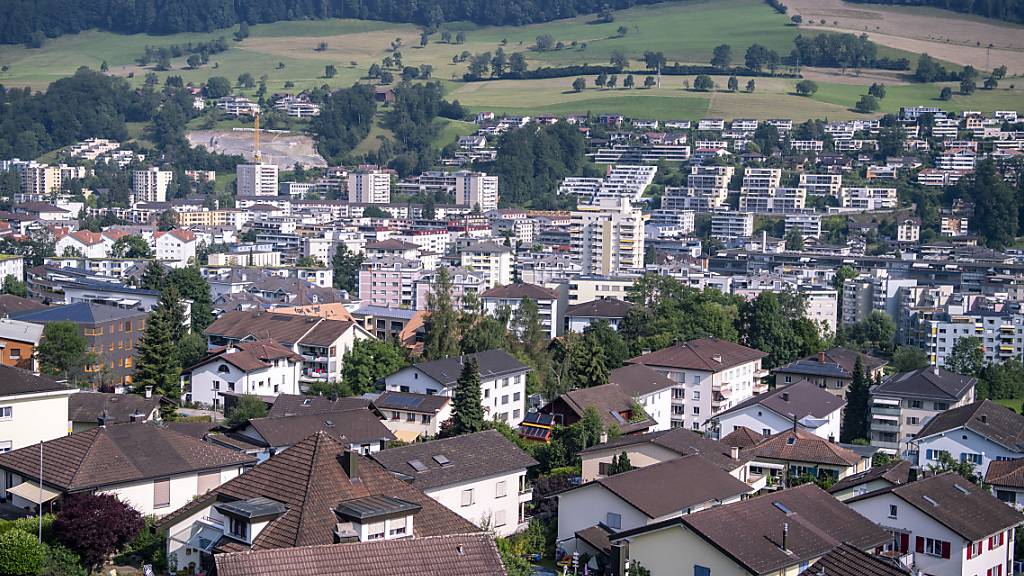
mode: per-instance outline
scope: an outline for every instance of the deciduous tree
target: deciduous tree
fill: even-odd
[[[144,520],[137,510],[110,494],[96,494],[81,493],[65,496],[61,511],[53,525],[53,532],[58,541],[79,555],[83,563],[92,569],[96,569],[113,553],[135,538],[144,527]]]

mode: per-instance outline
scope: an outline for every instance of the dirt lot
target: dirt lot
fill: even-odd
[[[326,167],[326,161],[316,152],[313,140],[309,136],[298,134],[286,134],[261,132],[261,149],[263,161],[276,164],[283,169],[291,169],[296,162],[308,167]],[[203,145],[214,151],[229,154],[239,154],[248,159],[252,159],[253,135],[252,130],[199,130],[186,133],[192,146]]]
[[[865,33],[874,41],[880,44],[917,53],[926,52],[934,57],[964,65],[971,65],[981,69],[989,69],[1006,64],[1011,75],[1024,75],[1024,27],[959,14],[955,12],[919,7],[897,7],[847,3],[840,0],[789,0],[790,14],[801,14],[805,23],[802,27],[844,32]],[[819,23],[825,19],[825,26]]]

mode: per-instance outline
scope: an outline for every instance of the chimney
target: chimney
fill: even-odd
[[[100,416],[97,417],[97,426],[104,429],[109,418],[107,410],[104,409]]]
[[[359,479],[358,464],[358,457],[353,450],[347,450],[342,456],[342,466],[350,481],[355,481]]]
[[[608,440],[608,434],[606,430],[602,430],[599,437],[599,443],[603,444],[607,442]]]
[[[739,460],[740,448],[735,446],[731,446],[733,447],[730,447],[730,456],[732,460]]]
[[[979,416],[979,420],[983,423],[987,423],[987,416],[986,414],[982,414]]]
[[[782,400],[786,402],[790,401],[789,400],[789,393],[787,392],[783,392],[781,395]]]
[[[818,359],[819,363],[824,364],[826,361],[826,356],[824,351],[820,351],[818,354]]]
[[[783,523],[782,547],[784,552],[788,552],[787,544],[788,536],[788,523]]]
[[[145,397],[148,398],[152,398],[153,386],[146,386],[145,389]]]
[[[136,411],[129,416],[129,418],[131,423],[136,423],[141,421],[143,416],[140,412]]]
[[[939,374],[939,368],[936,364],[932,369],[934,375],[938,376]]]

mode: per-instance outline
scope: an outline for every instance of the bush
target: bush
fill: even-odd
[[[818,88],[817,84],[810,80],[802,80],[796,84],[796,92],[801,95],[806,96],[812,95],[817,92]]]
[[[35,535],[19,530],[10,530],[0,535],[0,574],[8,576],[36,575],[43,567],[46,556],[46,550],[45,545],[39,543]]]
[[[89,567],[99,566],[113,553],[135,539],[145,525],[140,513],[111,494],[78,494],[65,499],[64,506],[53,527],[55,535],[59,542],[81,556],[83,563]]]
[[[38,576],[89,576],[89,571],[82,566],[80,557],[69,549],[58,545],[47,548],[44,567]]]
[[[27,517],[14,520],[0,520],[0,535],[12,530],[19,530],[31,534],[37,534],[39,521],[38,517]],[[52,526],[56,516],[49,514],[44,514],[42,518],[42,535],[44,543],[53,543],[53,533]]]
[[[863,95],[855,105],[855,109],[859,112],[865,113],[877,111],[880,106],[877,98],[871,95]]]

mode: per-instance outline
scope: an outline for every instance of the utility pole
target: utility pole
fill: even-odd
[[[43,441],[40,439],[39,448],[39,471],[38,480],[39,484],[38,511],[38,540],[39,544],[42,544],[42,529],[43,487]]]

